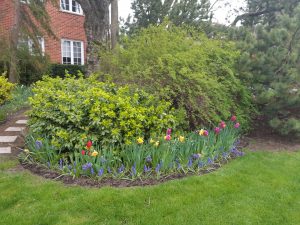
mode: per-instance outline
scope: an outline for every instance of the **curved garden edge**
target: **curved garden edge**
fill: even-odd
[[[27,164],[20,162],[21,166],[26,170],[30,171],[31,173],[42,177],[46,179],[63,182],[65,185],[74,186],[78,186],[94,188],[111,187],[121,188],[132,187],[141,187],[157,185],[163,183],[173,180],[181,179],[192,176],[201,176],[215,171],[222,167],[223,165],[227,164],[231,161],[238,157],[231,156],[231,158],[227,160],[223,160],[222,162],[212,164],[211,166],[202,170],[197,174],[196,173],[178,174],[173,174],[156,179],[154,178],[139,179],[132,180],[126,179],[122,179],[104,178],[100,180],[97,180],[86,177],[73,178],[72,176],[65,174],[65,175],[36,164]]]

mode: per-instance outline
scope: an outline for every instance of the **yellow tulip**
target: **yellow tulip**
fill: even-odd
[[[186,137],[180,136],[179,139],[180,142],[184,142],[185,138]]]
[[[205,131],[206,130],[202,129],[199,131],[199,135],[202,136],[203,136]]]
[[[137,140],[138,144],[143,144],[144,142],[143,138],[139,137]]]
[[[155,142],[151,137],[150,142],[152,144]]]
[[[28,154],[31,152],[27,149],[24,149],[24,151],[27,155]]]
[[[156,141],[154,145],[157,147],[159,146],[159,141]]]
[[[95,150],[92,154],[93,157],[96,157],[99,153],[96,151]]]

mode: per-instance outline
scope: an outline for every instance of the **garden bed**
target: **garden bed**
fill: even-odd
[[[151,178],[131,180],[129,179],[121,179],[105,178],[100,180],[94,179],[87,177],[81,177],[75,178],[69,175],[63,175],[58,172],[49,169],[43,166],[35,164],[31,164],[21,163],[22,167],[27,170],[28,170],[32,173],[47,179],[53,180],[60,181],[67,185],[71,185],[100,188],[107,186],[123,188],[122,187],[146,186],[156,185],[162,183],[173,180],[181,179],[187,177],[192,176],[203,175],[214,171],[220,168],[220,167],[228,162],[227,160],[224,160],[220,163],[216,163],[212,165],[208,168],[201,171],[197,174],[193,173],[181,174],[171,174],[167,176],[160,177],[159,179]]]

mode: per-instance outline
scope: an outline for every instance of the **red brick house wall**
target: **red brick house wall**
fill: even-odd
[[[0,38],[3,38],[8,36],[15,22],[15,17],[14,12],[15,14],[14,6],[11,0],[0,0],[0,34],[1,34]]]
[[[57,40],[53,39],[54,38],[45,37],[45,52],[49,55],[52,62],[57,63],[62,63],[61,43],[61,39],[68,39],[76,41],[82,41],[85,49],[84,54],[84,58],[86,62],[86,53],[87,41],[84,28],[84,22],[85,18],[83,15],[79,15],[67,12],[61,11],[60,8],[57,8],[50,4],[48,4],[47,9],[51,19],[51,27],[57,38]]]
[[[84,15],[80,15],[63,11],[60,8],[60,4],[56,7],[49,3],[46,8],[51,19],[50,25],[56,37],[56,38],[44,36],[45,48],[45,53],[49,56],[52,63],[62,63],[62,59],[61,40],[66,39],[74,41],[82,41],[84,49],[84,62],[86,62],[86,55],[87,41],[84,28],[84,23],[85,19]],[[14,7],[12,0],[0,0],[0,38],[4,36],[9,35],[13,26],[15,22]]]

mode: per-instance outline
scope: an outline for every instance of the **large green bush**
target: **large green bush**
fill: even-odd
[[[181,127],[194,129],[200,125],[211,125],[218,122],[223,118],[227,118],[232,114],[238,115],[245,129],[248,126],[250,115],[253,111],[251,95],[246,88],[235,75],[235,64],[239,54],[233,43],[223,40],[217,40],[209,39],[204,35],[197,34],[193,31],[179,28],[169,25],[164,24],[158,27],[151,27],[142,30],[136,36],[124,39],[121,46],[113,52],[102,53],[102,67],[103,79],[111,78],[114,82],[128,84],[139,87],[171,102],[174,107],[178,110],[178,115],[185,124]]]
[[[114,84],[98,82],[95,78],[91,77],[87,79],[82,78],[67,77],[66,79],[45,77],[43,80],[36,83],[33,88],[34,96],[30,100],[31,105],[30,120],[30,128],[34,135],[50,139],[53,146],[64,151],[69,151],[80,150],[89,138],[97,145],[104,146],[108,144],[113,144],[117,146],[123,143],[128,143],[134,138],[138,136],[149,137],[153,133],[159,134],[169,126],[174,127],[176,122],[169,109],[171,105],[167,102],[158,100],[151,95],[139,90],[133,91],[127,87],[117,88]]]

